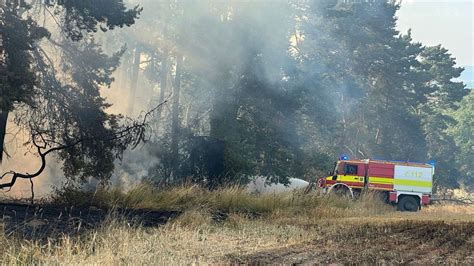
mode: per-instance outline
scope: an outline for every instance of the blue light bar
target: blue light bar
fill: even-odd
[[[345,155],[342,155],[340,158],[340,160],[349,160],[349,156]]]

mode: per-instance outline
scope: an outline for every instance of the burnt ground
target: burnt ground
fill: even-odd
[[[345,223],[331,225],[327,228],[320,226],[308,226],[306,230],[316,230],[318,237],[311,241],[291,246],[261,251],[243,256],[237,253],[228,255],[224,260],[233,264],[249,264],[253,265],[274,264],[427,264],[455,264],[474,265],[474,219],[470,221],[430,221],[408,220],[385,222],[369,222],[349,224]],[[10,204],[0,203],[0,213],[3,225],[3,230],[6,237],[18,238],[36,241],[45,241],[49,239],[56,239],[66,235],[70,236],[79,235],[91,230],[98,229],[110,218],[127,223],[133,226],[153,227],[165,224],[170,219],[177,217],[180,213],[172,211],[160,211],[121,209],[110,210],[93,207],[64,207],[44,205]]]
[[[243,257],[229,256],[230,261],[240,264],[262,265],[271,264],[418,264],[428,265],[437,264],[453,264],[474,265],[474,222],[460,222],[456,223],[415,221],[404,221],[385,224],[369,224],[359,225],[349,228],[336,228],[336,232],[326,234],[322,231],[321,238],[310,242],[282,248],[260,252]]]
[[[145,210],[117,209],[111,210],[92,207],[63,207],[44,205],[36,205],[0,203],[0,217],[3,224],[3,228],[5,236],[10,237],[17,237],[29,240],[36,240],[40,241],[67,235],[71,236],[81,234],[89,230],[99,228],[109,217],[134,225],[140,225],[146,227],[152,227],[164,224],[170,219],[177,216],[179,212],[171,211],[155,211]]]

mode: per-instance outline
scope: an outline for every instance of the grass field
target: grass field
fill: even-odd
[[[101,191],[88,196],[80,192],[63,194],[52,200],[56,204],[68,204],[75,198],[76,204],[97,204],[161,210],[170,209],[179,211],[181,215],[162,226],[147,228],[133,224],[112,214],[100,227],[77,236],[67,236],[47,241],[28,241],[12,237],[0,238],[1,263],[16,264],[46,263],[50,264],[179,264],[202,263],[242,263],[247,264],[290,263],[412,263],[416,264],[455,263],[470,265],[474,264],[474,206],[433,205],[417,213],[402,213],[379,201],[376,194],[367,194],[357,201],[342,198],[322,196],[317,194],[291,193],[276,195],[249,195],[239,188],[229,188],[211,192],[195,187],[172,188],[165,191],[154,191],[146,186],[125,193],[117,191]]]

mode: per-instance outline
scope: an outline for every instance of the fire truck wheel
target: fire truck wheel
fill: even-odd
[[[343,197],[352,198],[353,195],[352,194],[350,190],[347,186],[341,185],[337,185],[331,189],[331,193],[335,194],[335,195]]]
[[[414,212],[418,211],[420,207],[419,200],[418,201],[415,197],[409,196],[405,196],[401,198],[398,203],[398,207],[400,211],[405,211]]]

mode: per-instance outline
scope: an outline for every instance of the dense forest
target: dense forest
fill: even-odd
[[[158,185],[193,182],[215,187],[231,183],[244,183],[252,176],[265,176],[283,182],[289,177],[313,180],[326,174],[341,154],[360,159],[373,158],[408,161],[436,161],[436,187],[474,186],[474,93],[457,79],[464,70],[456,65],[456,60],[442,45],[428,46],[413,41],[410,32],[397,32],[399,1],[375,0],[370,1],[330,0],[244,1],[118,0],[22,1],[2,0],[1,4],[0,97],[0,160],[11,157],[9,151],[15,145],[23,147],[40,162],[39,169],[29,173],[24,169],[3,169],[1,188],[9,188],[19,179],[40,179],[49,163],[60,169],[65,180],[82,183],[92,178],[102,183],[129,178]],[[18,155],[16,160],[29,160]]]

